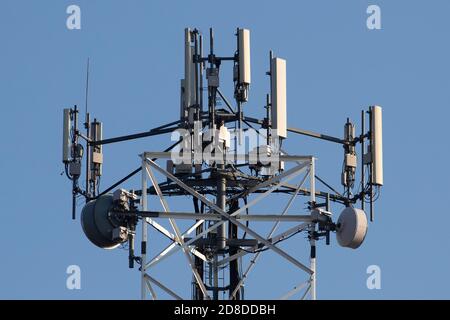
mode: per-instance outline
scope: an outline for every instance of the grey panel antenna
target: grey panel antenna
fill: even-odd
[[[71,121],[70,117],[71,109],[64,109],[63,112],[63,147],[62,154],[63,152],[62,160],[64,163],[68,163],[70,161],[71,157],[71,151],[70,153],[71,145],[71,136],[70,132],[71,128]]]

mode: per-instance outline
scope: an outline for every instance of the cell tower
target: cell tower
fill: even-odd
[[[374,202],[378,197],[383,181],[382,146],[382,108],[376,105],[362,111],[360,134],[356,133],[355,125],[348,119],[344,126],[343,139],[287,126],[286,60],[275,56],[270,52],[269,69],[270,87],[266,96],[265,116],[261,119],[245,116],[244,107],[248,103],[251,81],[250,52],[250,30],[236,29],[236,50],[232,56],[219,56],[215,54],[213,30],[209,29],[209,53],[203,54],[203,35],[196,29],[186,28],[184,35],[184,76],[180,84],[180,115],[179,119],[144,132],[104,139],[102,135],[102,123],[95,120],[91,122],[86,108],[84,131],[78,127],[78,106],[63,111],[63,160],[68,178],[72,181],[72,216],[75,220],[77,197],[81,195],[87,201],[81,213],[81,225],[86,236],[95,245],[104,249],[112,249],[128,242],[129,267],[140,266],[142,299],[157,298],[156,287],[176,299],[182,299],[174,290],[152,275],[151,268],[178,250],[182,251],[192,273],[192,300],[218,299],[225,293],[230,300],[244,300],[244,283],[263,252],[270,250],[305,273],[305,280],[286,293],[281,299],[295,297],[316,299],[316,242],[323,239],[330,245],[330,233],[335,232],[340,246],[356,249],[363,243],[368,227],[364,204],[369,204],[370,221],[374,219]],[[103,156],[102,149],[104,145],[170,133],[177,137],[174,143],[162,152],[154,150],[141,152],[138,168],[103,191],[99,190],[99,179],[102,174]],[[343,147],[343,167],[340,178],[345,192],[340,193],[318,176],[314,155],[292,155],[281,146],[289,134],[297,134],[328,141]],[[277,244],[302,232],[307,235],[307,243],[310,250],[309,261],[301,262],[291,254],[280,248]],[[151,259],[147,248],[149,226],[169,239],[172,243]],[[260,201],[268,197],[280,199],[280,194],[289,195],[289,200],[278,213],[260,213],[253,210]],[[220,88],[220,71],[227,63],[233,66],[234,101],[230,102]],[[170,209],[169,200],[173,197],[192,197],[193,209],[175,213]],[[295,199],[306,196],[308,210],[295,214],[288,213]],[[141,173],[141,186],[127,190],[119,187],[133,176]],[[270,232],[263,235],[254,230],[255,221],[271,224]],[[179,219],[192,220],[192,225],[184,232],[176,224]],[[331,207],[331,203],[344,207],[336,222]],[[162,206],[149,208],[148,197],[156,197]],[[218,274],[225,266],[228,271],[226,284]],[[293,226],[279,233],[278,228],[283,221]],[[245,255],[252,255],[248,266],[240,266]],[[83,157],[85,162],[84,188],[81,181]],[[156,221],[168,220],[171,228],[166,228]],[[139,238],[141,246],[139,253],[135,249],[135,243]],[[157,176],[165,176],[164,181],[157,181]]]

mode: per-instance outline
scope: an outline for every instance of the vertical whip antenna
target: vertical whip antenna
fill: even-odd
[[[88,57],[87,61],[86,78],[85,96],[85,115],[89,114],[88,113],[88,102],[89,84],[89,72],[90,60]]]

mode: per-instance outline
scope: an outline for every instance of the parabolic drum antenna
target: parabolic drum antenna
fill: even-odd
[[[316,299],[316,242],[323,239],[330,245],[330,233],[335,232],[339,245],[356,250],[366,238],[368,225],[365,210],[368,203],[370,221],[374,219],[374,201],[378,198],[383,181],[382,144],[382,108],[374,105],[361,112],[360,134],[356,134],[355,126],[348,118],[344,126],[343,139],[287,126],[286,60],[275,56],[270,51],[268,76],[270,80],[269,92],[266,96],[265,114],[262,119],[245,116],[243,105],[248,104],[251,81],[250,52],[250,30],[236,29],[236,50],[232,56],[219,56],[215,54],[213,31],[209,30],[209,53],[203,54],[203,35],[196,29],[186,28],[184,35],[184,76],[180,84],[179,119],[144,132],[104,139],[102,122],[91,121],[86,107],[84,134],[78,124],[78,107],[63,109],[63,160],[67,176],[72,182],[72,216],[75,220],[77,197],[82,196],[87,200],[81,214],[81,225],[86,236],[97,247],[110,250],[127,243],[130,269],[138,263],[141,276],[141,299],[156,298],[163,292],[176,299],[182,299],[175,289],[170,288],[152,274],[152,268],[180,249],[192,273],[192,299],[199,300],[226,298],[233,300],[244,300],[244,285],[260,256],[269,249],[278,257],[305,273],[305,280],[280,298],[287,299],[294,297]],[[99,179],[102,174],[104,145],[170,133],[174,143],[163,151],[145,151],[141,154],[138,168],[103,191],[99,190]],[[339,192],[318,176],[314,155],[292,155],[281,146],[289,134],[297,134],[328,141],[343,147],[343,167],[340,173],[343,192]],[[309,261],[301,262],[291,253],[280,247],[279,243],[299,234],[307,235],[309,250]],[[228,62],[233,68],[233,103],[220,88],[220,71]],[[151,253],[147,246],[149,240],[149,227],[156,230],[171,243],[159,252]],[[279,212],[261,213],[256,207],[263,199],[271,198],[280,204],[281,194],[288,195],[288,200]],[[169,200],[175,197],[189,198],[193,210],[173,211]],[[141,183],[137,188],[126,189],[122,186],[129,178],[141,174]],[[300,211],[292,203],[302,197],[307,204],[307,211]],[[255,222],[270,224],[269,232],[264,234],[257,229]],[[335,221],[331,205],[343,207],[340,216]],[[179,229],[180,220],[193,221],[188,229]],[[139,253],[134,252],[136,240],[140,245]],[[171,271],[179,266],[170,264]],[[149,197],[156,199],[149,205]],[[82,171],[83,159],[86,167]],[[360,152],[357,156],[358,143]]]

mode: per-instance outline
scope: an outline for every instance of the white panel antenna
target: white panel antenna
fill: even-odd
[[[374,106],[370,108],[371,116],[371,144],[372,166],[372,179],[371,183],[375,185],[382,186],[383,184],[383,162],[382,139],[382,108],[379,106]]]
[[[240,113],[240,103],[248,101],[249,94],[249,88],[251,81],[250,46],[250,31],[247,29],[237,29],[237,43],[238,57],[237,64],[234,65],[233,74],[233,79],[236,83],[235,90],[235,97],[238,103],[238,108]]]
[[[271,77],[271,113],[272,129],[276,129],[276,135],[281,138],[287,138],[287,105],[286,82],[286,60],[279,58],[273,58],[271,61],[270,73]]]
[[[239,29],[239,84],[245,84],[249,85],[251,82],[251,75],[250,52],[250,30],[246,29]]]

